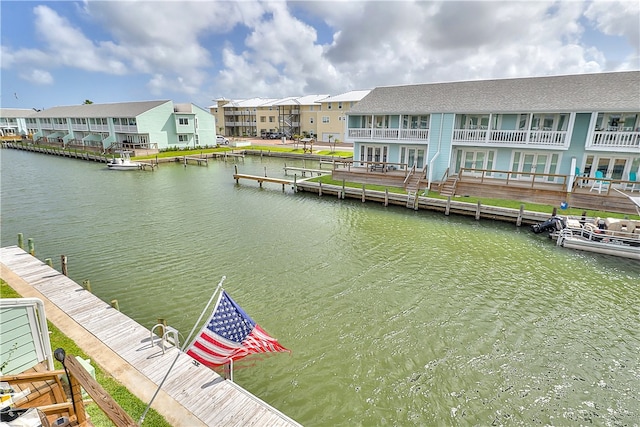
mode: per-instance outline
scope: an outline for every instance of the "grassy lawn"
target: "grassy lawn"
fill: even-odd
[[[288,153],[297,154],[304,154],[303,148],[296,148],[292,145],[267,145],[263,146],[257,145],[236,148],[230,146],[210,147],[182,150],[178,149],[163,151],[157,154],[132,157],[135,160],[146,160],[158,158],[163,158],[185,156],[197,156],[202,154],[206,154],[236,150],[251,150]],[[325,150],[323,151],[314,151],[314,154],[318,155],[344,157],[352,157],[352,151],[333,151]]]
[[[122,385],[92,361],[92,364],[95,368],[96,379],[101,386],[114,398],[127,414],[137,421],[142,414],[148,402],[143,402],[130,392]],[[91,357],[84,353],[73,341],[63,334],[51,322],[47,321],[50,334],[50,339],[52,351],[58,348],[63,348],[67,354],[81,357],[84,359],[91,359]],[[91,418],[91,422],[97,427],[110,427],[114,425],[105,415],[97,405],[92,403],[86,406],[87,412]],[[143,426],[164,427],[172,427],[162,416],[157,413],[154,409],[150,409],[145,418]],[[0,279],[0,294],[2,298],[21,298],[21,296],[3,280]],[[54,359],[55,369],[62,369],[62,365]]]

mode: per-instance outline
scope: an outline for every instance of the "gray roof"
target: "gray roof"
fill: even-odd
[[[0,108],[0,117],[11,118],[25,118],[30,116],[36,113],[36,111],[32,109],[24,109],[4,108]]]
[[[173,101],[163,100],[147,101],[100,104],[86,104],[71,106],[59,106],[46,109],[32,115],[29,117],[40,118],[59,118],[66,117],[70,118],[77,117],[92,118],[115,117],[135,117],[158,106]]]
[[[633,112],[640,111],[640,71],[556,76],[424,84],[382,87],[376,88],[351,109],[350,114],[404,114],[447,113],[560,112],[585,111],[624,111]]]

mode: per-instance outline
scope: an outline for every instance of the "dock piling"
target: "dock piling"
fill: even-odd
[[[22,249],[24,249],[23,233],[18,233],[18,246]]]
[[[84,280],[83,281],[83,287],[88,291],[91,293],[92,293],[91,285],[90,280],[86,279]]]
[[[117,310],[120,311],[119,306],[118,300],[116,299],[112,300],[111,299],[110,305]]]
[[[68,272],[67,257],[66,255],[61,255],[61,266],[62,274],[66,276],[68,276]]]
[[[28,238],[28,251],[30,255],[35,256],[35,246],[33,238]]]

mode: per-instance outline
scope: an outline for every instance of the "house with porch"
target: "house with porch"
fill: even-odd
[[[439,83],[381,87],[375,88],[347,113],[347,141],[354,143],[354,165],[368,168],[401,169],[422,175],[428,187],[462,175],[524,182],[561,183],[569,193],[575,184],[595,186],[598,177],[623,189],[640,190],[640,183],[634,186],[640,168],[640,71]]]
[[[29,115],[25,119],[31,138],[36,143],[59,145],[103,152],[124,149],[130,149],[140,152],[154,152],[171,147],[186,148],[216,144],[215,119],[208,111],[189,103],[180,104],[167,100],[130,102],[102,104],[88,104],[52,107]]]

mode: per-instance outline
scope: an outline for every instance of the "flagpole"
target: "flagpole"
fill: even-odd
[[[222,277],[216,289],[194,325],[190,333],[182,347],[176,356],[161,382],[158,386],[155,392],[140,418],[137,425],[141,426],[153,402],[157,396],[161,388],[168,377],[170,372],[173,368],[178,359],[183,352],[190,340],[200,322],[207,311],[215,296],[218,292],[227,276],[222,276]]]

